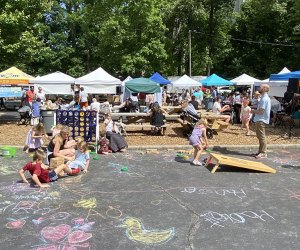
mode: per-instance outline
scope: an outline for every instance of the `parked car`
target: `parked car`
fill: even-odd
[[[233,91],[232,88],[232,87],[225,86],[223,87],[218,87],[217,90],[219,94],[227,93],[231,93]]]

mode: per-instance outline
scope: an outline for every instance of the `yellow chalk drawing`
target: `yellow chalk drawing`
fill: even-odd
[[[117,227],[121,227],[126,228],[126,234],[129,239],[136,242],[144,244],[161,244],[166,242],[173,238],[175,232],[174,228],[172,228],[165,230],[146,230],[143,225],[143,223],[139,219],[131,217],[128,217],[123,220],[121,225]]]
[[[53,191],[49,193],[49,196],[54,197],[59,197],[60,196],[60,192],[56,191]]]
[[[81,181],[82,175],[79,175],[79,176],[69,178],[65,178],[61,181],[65,184],[67,184],[80,183]]]
[[[98,207],[97,206],[97,202],[96,198],[90,198],[88,199],[82,199],[77,202],[78,203],[73,204],[74,207],[81,207],[86,209],[90,209]]]
[[[89,209],[88,214],[85,220],[88,221],[89,217],[92,216],[98,216],[103,218],[104,220],[106,217],[97,211],[93,209]]]

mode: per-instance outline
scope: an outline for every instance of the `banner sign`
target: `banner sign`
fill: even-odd
[[[21,87],[0,87],[0,97],[8,98],[9,97],[22,97],[22,91]]]

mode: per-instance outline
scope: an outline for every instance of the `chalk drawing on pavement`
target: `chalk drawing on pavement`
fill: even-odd
[[[126,236],[132,241],[144,244],[162,244],[167,242],[173,238],[175,234],[175,230],[174,228],[164,229],[160,230],[160,229],[149,230],[151,229],[145,229],[143,222],[139,219],[132,217],[128,217],[121,221],[121,225],[117,226],[122,228],[126,228]]]

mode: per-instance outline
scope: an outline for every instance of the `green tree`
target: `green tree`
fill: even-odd
[[[83,52],[82,50],[85,46],[84,40],[81,36],[82,32],[81,25],[83,18],[83,1],[52,1],[51,7],[50,11],[44,14],[44,27],[42,35],[43,36],[45,45],[49,51],[38,63],[41,65],[41,71],[51,72],[60,71],[67,73],[75,77],[77,77],[85,73],[85,69],[83,61]]]
[[[40,24],[43,22],[43,14],[49,10],[49,6],[48,1],[44,0],[45,1],[24,0],[14,1],[4,0],[0,2],[0,68],[3,70],[14,65],[31,74],[33,74],[37,69],[32,67],[41,54],[45,54],[49,51],[44,46],[43,38],[40,36],[41,28]]]
[[[192,70],[193,74],[203,74],[210,73],[210,68],[219,62],[227,53],[228,39],[227,35],[232,23],[232,17],[234,5],[234,1],[222,0],[200,0],[187,1],[179,0],[171,4],[167,13],[166,14],[166,22],[168,30],[167,34],[168,40],[168,46],[169,62],[171,66],[171,71],[175,72],[175,68],[177,68],[177,74],[187,73],[189,66],[189,58],[188,38],[189,30],[191,30],[192,38]]]
[[[231,43],[233,48],[230,55],[223,65],[229,65],[224,69],[226,70],[234,75],[238,75],[245,72],[254,76],[261,78],[268,77],[271,72],[277,72],[285,66],[289,67],[291,65],[288,57],[295,52],[291,38],[292,31],[292,27],[287,24],[290,8],[289,10],[288,0],[276,1],[278,0],[248,0],[242,5],[242,9],[239,15],[237,16],[235,26],[231,33],[232,37]],[[230,64],[227,62],[233,62]]]
[[[163,16],[162,11],[164,1],[158,0],[143,0],[137,1],[131,0],[127,1],[117,0],[107,0],[105,1],[88,1],[87,4],[86,16],[90,25],[89,35],[97,40],[93,43],[93,53],[89,55],[90,61],[93,66],[102,66],[107,70],[124,76],[129,74],[135,76],[148,75],[154,71],[163,69],[166,58],[165,41],[164,33],[166,28],[163,22]]]

